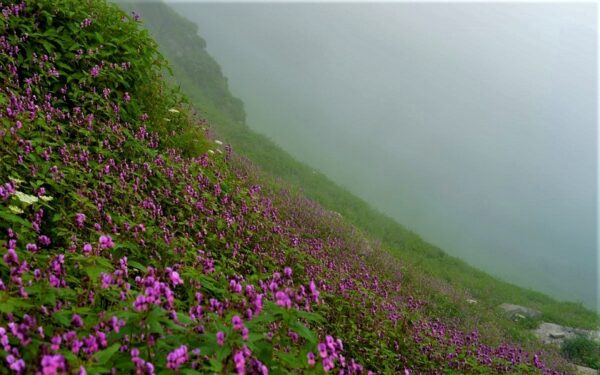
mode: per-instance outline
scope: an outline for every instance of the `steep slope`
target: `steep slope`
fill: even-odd
[[[231,161],[231,150],[202,136],[204,123],[191,117],[181,96],[164,84],[161,73],[166,66],[154,43],[134,19],[101,0],[37,0],[3,3],[0,21],[0,251],[0,341],[1,373],[197,373],[320,373],[335,370],[341,373],[389,372],[473,372],[554,373],[543,362],[554,360],[543,353],[533,354],[507,344],[485,345],[477,331],[464,332],[427,316],[422,309],[428,304],[405,291],[394,260],[374,248],[352,227],[305,198],[287,194],[268,196],[254,181],[261,178],[252,165]]]
[[[432,277],[431,284],[450,284],[436,289],[453,288],[478,300],[489,310],[505,302],[521,304],[540,310],[543,314],[539,319],[565,325],[586,328],[596,328],[598,324],[598,315],[579,304],[556,301],[548,296],[501,281],[471,267],[461,260],[449,256],[386,216],[378,212],[361,200],[311,168],[297,161],[267,138],[254,132],[245,124],[242,104],[232,96],[227,87],[227,81],[214,59],[206,52],[206,43],[197,33],[197,27],[161,2],[126,1],[120,4],[128,10],[134,9],[143,15],[144,25],[151,31],[161,50],[170,61],[176,81],[190,98],[195,107],[210,121],[212,128],[241,154],[249,158],[269,174],[285,181],[288,188],[300,191],[326,208],[341,213],[344,219],[360,228],[407,264],[406,271],[416,269]],[[500,322],[515,340],[523,335],[523,329],[513,327],[512,322]],[[501,321],[501,317],[491,316],[490,320]],[[446,302],[443,308],[449,308]]]

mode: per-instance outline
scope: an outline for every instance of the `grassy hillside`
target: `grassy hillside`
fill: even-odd
[[[436,284],[435,288],[444,290],[451,288],[461,296],[465,294],[480,301],[484,310],[492,312],[499,303],[507,302],[524,305],[540,310],[544,314],[538,319],[560,324],[585,328],[596,328],[599,324],[598,315],[577,303],[559,302],[541,293],[525,289],[497,279],[475,269],[459,259],[450,256],[385,215],[375,210],[363,201],[311,168],[297,161],[267,138],[253,131],[245,125],[242,104],[232,96],[227,87],[227,82],[213,58],[206,52],[206,42],[198,35],[196,26],[162,3],[144,3],[128,2],[123,5],[130,10],[134,9],[143,15],[145,26],[149,29],[172,66],[175,78],[194,105],[209,121],[215,132],[233,146],[236,151],[256,163],[269,175],[275,176],[285,182],[288,189],[300,191],[326,208],[340,213],[349,222],[363,230],[369,237],[379,242],[406,265],[405,272],[416,269],[436,279],[423,282]],[[527,335],[524,331],[508,322],[503,322],[504,327],[513,337]],[[490,319],[500,321],[501,317],[492,315]]]
[[[162,79],[166,64],[149,35],[134,18],[102,0],[33,0],[0,5],[0,187],[0,373],[25,374],[106,373],[257,374],[314,373],[488,373],[548,374],[570,369],[554,352],[542,348],[487,342],[478,329],[465,330],[428,308],[439,304],[407,287],[407,275],[398,272],[399,263],[345,221],[302,196],[288,193],[268,181],[256,167],[235,157],[222,143],[204,136],[205,121],[192,115],[183,98]]]

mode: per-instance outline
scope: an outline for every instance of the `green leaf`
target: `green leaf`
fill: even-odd
[[[319,323],[320,322],[324,322],[324,318],[320,315],[316,313],[299,310],[298,309],[297,314],[300,318],[306,319],[306,320]]]
[[[146,272],[146,267],[141,264],[141,263],[134,261],[128,260],[128,265],[143,272]]]
[[[164,333],[164,329],[161,323],[161,319],[165,314],[164,310],[155,307],[149,314],[147,319],[147,323],[149,327],[150,333],[157,333],[162,335]]]
[[[119,350],[120,344],[116,343],[111,346],[95,354],[94,357],[99,365],[103,365]]]
[[[312,344],[317,344],[317,337],[312,331],[302,324],[298,322],[294,322],[291,324],[291,328],[303,338],[310,342]]]
[[[185,314],[178,312],[177,313],[177,318],[182,324],[186,324],[187,325],[193,323],[192,319],[186,314]]]
[[[61,312],[53,314],[54,319],[60,324],[64,326],[69,326],[70,324],[71,312],[63,311],[61,311]]]
[[[250,346],[257,357],[262,362],[268,365],[272,362],[273,356],[273,344],[265,340],[262,340],[255,343],[251,343]]]
[[[281,360],[284,364],[291,368],[300,368],[304,367],[304,358],[299,358],[298,355],[294,353],[278,352],[277,355]]]
[[[201,372],[191,369],[183,369],[179,371],[181,372],[179,373],[183,374],[187,374],[191,375],[202,374]]]
[[[7,222],[16,223],[26,226],[29,224],[27,221],[20,217],[14,214],[4,211],[0,211],[0,218],[1,218],[7,221]]]
[[[52,44],[51,44],[45,40],[44,41],[43,39],[42,44],[44,47],[44,48],[48,53],[52,53],[53,49]]]
[[[24,300],[10,297],[5,299],[0,297],[0,312],[6,312],[4,313],[12,312],[20,308],[27,309],[32,307],[32,305]],[[5,293],[1,293],[0,295],[6,295]]]

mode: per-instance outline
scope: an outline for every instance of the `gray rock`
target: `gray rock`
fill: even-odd
[[[542,322],[539,326],[534,332],[537,337],[543,342],[549,344],[553,344],[560,345],[564,340],[575,336],[575,333],[572,328],[568,327],[564,327],[558,324]]]
[[[542,342],[552,344],[560,345],[564,341],[578,335],[589,338],[596,341],[600,331],[596,330],[587,330],[567,327],[552,323],[542,322],[534,332],[534,333]]]
[[[540,311],[523,306],[505,303],[500,305],[500,308],[507,312],[513,318],[516,314],[520,314],[527,317],[533,318],[537,317],[541,315]]]

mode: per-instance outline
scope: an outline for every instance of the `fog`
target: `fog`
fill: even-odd
[[[197,23],[212,55],[219,61],[234,93],[245,102],[249,126],[271,138],[298,159],[314,167],[427,240],[471,264],[505,280],[567,300],[582,301],[588,307],[598,307],[597,208],[597,51],[596,9],[594,4],[554,4],[396,3],[374,4],[239,4],[177,3],[172,6],[181,14]]]

